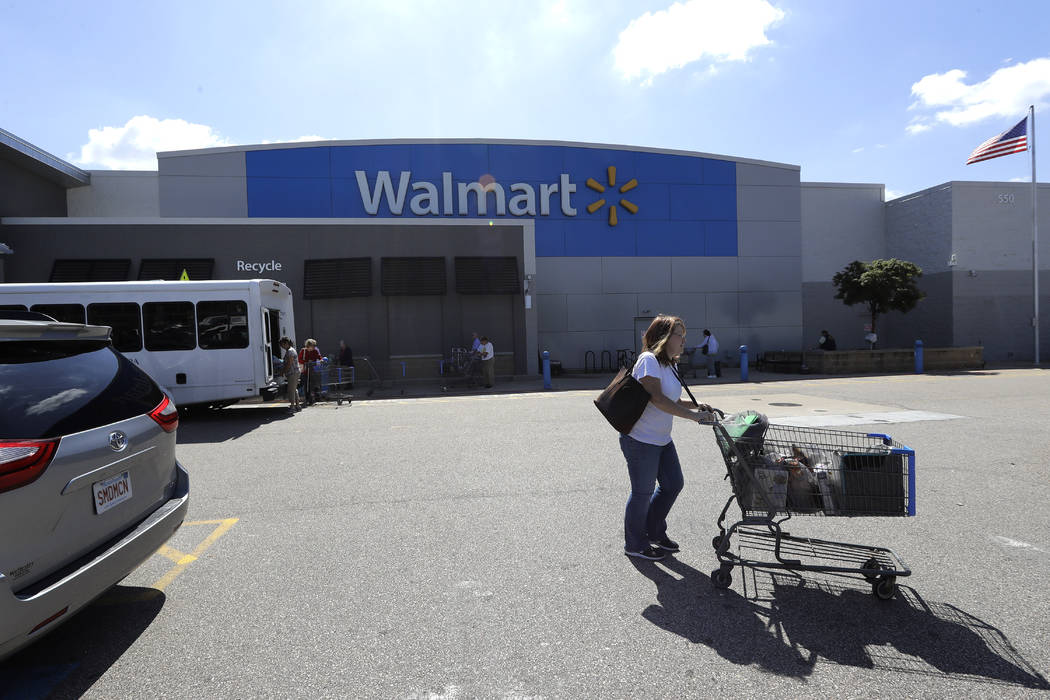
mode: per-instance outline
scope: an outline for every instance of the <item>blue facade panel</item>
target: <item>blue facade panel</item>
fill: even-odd
[[[555,174],[562,172],[564,155],[562,147],[541,147],[517,145],[490,145],[489,150],[490,173],[498,181],[508,186],[514,182],[547,181]]]
[[[706,159],[692,157],[645,153],[636,153],[636,172],[633,176],[641,182],[650,183],[664,183],[699,184],[703,182],[703,163]]]
[[[561,225],[551,225],[541,226],[537,225],[535,228],[535,249],[537,257],[562,257],[566,256],[565,235]]]
[[[331,180],[316,178],[301,178],[249,177],[247,181],[248,196],[247,200],[249,217],[327,218],[332,216]]]
[[[246,152],[248,215],[269,217],[414,218],[439,217],[446,220],[518,218],[509,204],[520,192],[510,191],[515,182],[532,186],[537,256],[737,256],[736,207],[736,164],[732,161],[625,150],[563,146],[482,144],[426,144],[422,143],[286,148]],[[505,214],[497,214],[495,193],[486,194],[486,213],[479,213],[477,194],[468,192],[466,208],[461,212],[459,186],[492,181],[504,188]],[[390,210],[397,196],[402,172],[410,173],[399,214]],[[377,193],[377,177],[380,170],[390,172],[390,191]],[[452,190],[445,194],[442,173],[452,172]],[[576,191],[562,192],[561,174],[566,174]],[[378,211],[373,215],[366,211],[365,200],[378,199]],[[426,211],[417,217],[410,207],[414,197]],[[606,189],[600,193],[586,187],[590,177]],[[609,209],[617,206],[617,226],[609,225]],[[366,182],[363,193],[355,175],[364,170]],[[619,189],[634,178],[638,184],[624,194]],[[566,198],[575,215],[565,215],[562,208]],[[605,200],[594,212],[587,212],[587,205]],[[638,207],[634,215],[623,205],[624,200]],[[428,199],[424,182],[433,186],[434,196]],[[610,185],[609,166],[615,167],[614,184]],[[549,201],[549,213],[543,215],[543,201]]]
[[[583,220],[567,222],[561,225],[565,233],[565,255],[576,257],[632,257],[636,255],[636,226],[630,223],[622,223],[615,227],[611,227],[604,221]]]
[[[304,178],[330,178],[330,147],[307,147],[299,148],[250,151],[246,151],[246,171],[249,177]]]
[[[736,163],[731,161],[726,161],[710,159],[699,159],[702,163],[704,172],[703,183],[711,185],[718,184],[735,186],[736,182]]]
[[[405,144],[361,146],[339,146],[331,148],[331,178],[355,178],[355,170],[365,170],[372,178],[377,170],[388,170],[392,173],[412,169],[412,146]]]
[[[440,181],[443,172],[451,172],[456,181],[465,182],[476,181],[490,170],[487,145],[479,144],[420,144],[412,148],[412,180]]]
[[[704,225],[706,233],[706,243],[704,256],[727,256],[736,257],[738,253],[738,238],[736,222],[709,222]]]

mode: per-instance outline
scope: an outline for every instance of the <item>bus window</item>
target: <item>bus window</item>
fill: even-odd
[[[60,322],[85,324],[85,314],[84,307],[79,304],[36,304],[31,307],[30,310],[48,315]]]
[[[198,332],[199,344],[202,349],[233,349],[246,348],[249,344],[247,310],[247,304],[240,300],[202,301],[197,303]]]
[[[150,351],[166,351],[191,350],[196,347],[194,309],[192,302],[147,302],[142,305],[146,349]]]
[[[23,305],[0,305],[0,311],[28,311],[27,307]]]
[[[121,352],[137,352],[142,350],[142,327],[139,306],[135,303],[94,303],[87,306],[87,318],[89,324],[111,326],[112,330],[111,336],[114,348]]]

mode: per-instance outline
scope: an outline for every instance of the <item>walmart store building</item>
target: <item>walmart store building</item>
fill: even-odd
[[[0,240],[14,252],[1,256],[5,282],[147,279],[274,277],[294,290],[298,341],[313,336],[328,353],[344,338],[356,353],[417,376],[436,375],[439,358],[467,342],[473,329],[494,339],[500,374],[536,372],[538,352],[547,350],[567,368],[583,368],[587,354],[638,348],[640,334],[656,312],[685,317],[693,340],[705,326],[717,334],[727,360],[745,343],[754,351],[811,348],[821,328],[832,330],[842,348],[863,346],[865,312],[835,300],[830,277],[854,259],[901,257],[923,266],[926,298],[911,315],[891,314],[880,322],[880,346],[909,346],[919,336],[929,345],[984,345],[987,360],[1031,360],[1031,187],[1025,184],[952,182],[885,203],[883,185],[800,182],[800,166],[724,156],[633,147],[559,142],[450,140],[329,142],[235,147],[158,153],[158,171],[83,171],[0,129]],[[1050,324],[1043,318],[1044,346],[1050,347]]]

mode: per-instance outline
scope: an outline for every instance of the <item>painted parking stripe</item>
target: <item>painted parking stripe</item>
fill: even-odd
[[[189,554],[184,554],[175,549],[166,546],[162,549],[169,550],[158,552],[177,563],[156,582],[151,587],[161,592],[184,571],[187,566],[195,561],[217,540],[224,534],[237,522],[238,518],[222,519],[190,522],[184,523],[184,526],[217,525],[204,541],[200,544]],[[181,555],[177,560],[174,555]]]

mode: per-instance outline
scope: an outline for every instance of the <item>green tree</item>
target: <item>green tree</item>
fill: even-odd
[[[870,313],[872,333],[876,332],[877,316],[894,310],[906,313],[914,308],[927,295],[918,289],[917,280],[922,274],[921,268],[913,263],[896,259],[876,259],[869,262],[853,261],[833,277],[832,281],[838,291],[834,298],[841,299],[847,305],[866,304]]]

